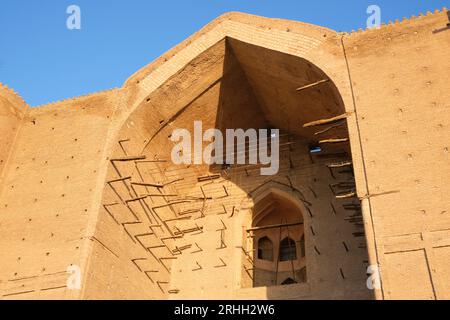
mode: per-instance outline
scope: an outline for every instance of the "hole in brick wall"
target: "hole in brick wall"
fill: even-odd
[[[311,145],[309,148],[310,153],[313,154],[322,152],[322,148],[319,146],[315,145]]]
[[[297,284],[297,281],[296,281],[291,278],[288,278],[282,282],[281,285],[286,285]]]

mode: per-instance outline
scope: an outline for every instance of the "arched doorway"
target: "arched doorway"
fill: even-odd
[[[252,238],[254,245],[254,252],[258,252],[255,258],[253,273],[253,287],[266,287],[282,285],[287,285],[307,282],[307,267],[304,243],[305,236],[304,221],[303,214],[298,206],[286,196],[283,196],[278,193],[271,192],[256,202],[253,211],[253,217],[252,228],[247,230]]]

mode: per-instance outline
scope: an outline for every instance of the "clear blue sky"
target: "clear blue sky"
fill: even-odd
[[[367,19],[366,8],[371,4],[380,5],[382,12],[382,21],[385,22],[448,6],[450,1],[430,0],[278,0],[168,0],[162,1],[142,0],[0,0],[0,81],[18,91],[27,102],[33,106],[114,87],[120,87],[129,76],[196,31],[214,18],[227,11],[240,11],[264,16],[296,20],[328,27],[338,31],[347,31],[364,27]],[[73,3],[81,8],[82,30],[70,30],[66,29],[67,7]]]

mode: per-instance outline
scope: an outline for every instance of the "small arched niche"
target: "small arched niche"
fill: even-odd
[[[270,189],[267,193],[255,201],[253,212],[252,226],[248,231],[253,242],[253,252],[255,252],[253,263],[253,287],[266,287],[304,283],[307,281],[306,276],[306,264],[307,256],[304,243],[305,238],[304,231],[304,220],[302,210],[290,196]]]
[[[274,250],[273,246],[273,242],[269,237],[265,236],[258,240],[258,259],[260,260],[269,261],[273,261]]]

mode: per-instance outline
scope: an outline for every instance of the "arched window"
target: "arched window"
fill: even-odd
[[[300,240],[300,246],[301,256],[303,259],[306,255],[305,237],[305,236],[303,234]]]
[[[296,281],[291,278],[288,278],[282,282],[281,285],[288,285],[295,284],[298,282]]]
[[[297,259],[297,257],[296,246],[295,241],[290,238],[285,238],[285,239],[281,241],[280,246],[280,259],[279,259],[281,262],[286,261],[292,261]]]
[[[273,244],[271,240],[267,237],[264,237],[259,239],[258,244],[258,259],[263,260],[269,261],[273,261]]]

